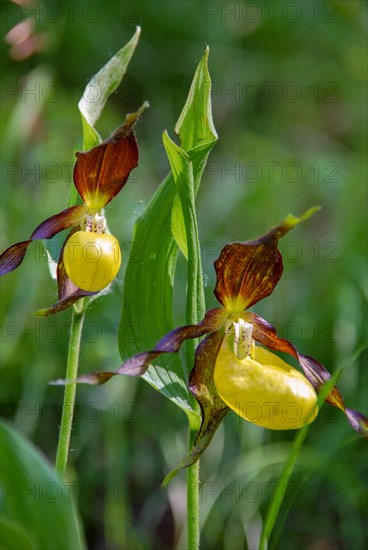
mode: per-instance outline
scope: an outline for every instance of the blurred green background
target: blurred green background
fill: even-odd
[[[320,204],[323,210],[284,239],[280,246],[284,256],[284,277],[271,297],[254,307],[302,352],[319,359],[331,372],[348,362],[339,384],[348,406],[367,413],[367,352],[353,362],[349,361],[366,337],[367,168],[366,3],[354,0],[277,2],[97,1],[2,3],[3,35],[2,48],[2,198],[1,247],[26,238],[43,219],[65,208],[72,180],[73,150],[81,133],[77,103],[89,78],[131,37],[137,24],[142,27],[141,40],[122,85],[111,98],[97,127],[105,137],[147,98],[152,105],[137,128],[141,164],[107,212],[110,229],[121,242],[125,262],[141,260],[128,257],[133,225],[169,168],[160,137],[165,127],[173,137],[173,128],[183,106],[197,62],[209,44],[214,121],[220,138],[211,156],[198,197],[198,211],[208,307],[214,306],[214,263],[224,242],[253,239],[281,220],[289,212],[300,214],[311,206]],[[186,420],[183,413],[141,380],[120,378],[100,388],[79,386],[75,425],[72,436],[69,478],[77,483],[75,493],[90,549],[184,549],[185,479],[181,473],[165,491],[159,487],[164,475],[184,456],[186,448]],[[70,311],[45,320],[30,316],[29,312],[52,304],[56,297],[55,284],[51,281],[41,246],[32,245],[21,268],[2,279],[2,332],[1,411],[12,422],[54,461],[63,392],[62,388],[47,386],[50,380],[64,376]],[[326,406],[311,428],[286,495],[275,547],[285,549],[333,550],[363,548],[368,539],[363,520],[366,511],[367,449],[339,412]],[[256,547],[263,518],[295,433],[265,431],[229,414],[203,458],[201,467],[202,547],[232,550]],[[116,368],[120,363],[117,341],[122,295],[123,266],[112,294],[94,304],[87,314],[80,364],[81,372]],[[174,321],[184,323],[184,261],[179,261]]]

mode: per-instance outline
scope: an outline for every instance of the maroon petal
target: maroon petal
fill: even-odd
[[[131,171],[138,165],[138,148],[132,128],[144,109],[145,105],[135,113],[128,115],[123,125],[113,132],[112,136],[99,145],[86,152],[77,152],[77,161],[74,170],[74,179],[75,185],[83,200],[91,209],[98,211],[111,201],[120,191],[125,184]]]
[[[45,220],[35,229],[30,238],[31,240],[40,239],[47,239],[51,238],[62,230],[78,225],[81,218],[87,211],[86,205],[76,205],[70,207],[55,215]]]
[[[41,223],[33,232],[29,240],[14,244],[6,250],[3,253],[0,257],[0,275],[3,275],[17,268],[22,263],[28,246],[32,241],[40,239],[50,239],[59,232],[70,227],[78,224],[81,217],[86,211],[87,209],[85,205],[77,205],[69,208],[56,215],[52,216]]]
[[[67,309],[73,305],[79,300],[84,297],[89,296],[95,293],[88,293],[79,289],[75,294],[68,297],[59,301],[51,306],[47,308],[37,310],[32,314],[41,317],[45,317],[53,315]]]
[[[346,408],[345,413],[351,425],[356,431],[360,433],[366,438],[368,438],[368,418],[361,413],[352,409]]]
[[[278,282],[283,270],[282,258],[278,248],[278,240],[299,223],[309,218],[319,208],[312,208],[299,218],[289,214],[280,224],[272,229],[265,235],[253,241],[242,243],[233,243],[224,247],[215,265],[217,281],[214,293],[219,302],[229,311],[233,313],[239,313],[250,307],[260,300],[270,295]]]
[[[197,325],[189,325],[177,328],[165,335],[158,343],[153,350],[137,354],[126,361],[115,371],[98,372],[85,375],[78,378],[76,382],[85,383],[93,385],[105,383],[113,377],[119,375],[139,376],[145,373],[151,363],[160,355],[166,353],[177,353],[182,343],[187,339],[200,337],[207,333],[216,331],[224,322],[226,314],[222,309],[215,308],[207,312],[205,318]],[[60,380],[56,383],[63,385],[66,381]]]
[[[0,257],[0,276],[4,275],[9,272],[15,269],[22,263],[25,256],[28,245],[33,241],[31,240],[21,242],[17,243],[11,246],[2,253]]]
[[[325,367],[313,358],[298,353],[297,349],[287,340],[278,337],[275,328],[265,320],[259,316],[253,313],[246,313],[242,317],[253,325],[253,338],[266,347],[275,350],[289,353],[297,359],[303,369],[305,375],[316,391],[320,392],[324,385],[331,380],[331,375]],[[343,411],[352,427],[365,437],[368,437],[368,419],[360,413],[351,409],[346,408],[343,398],[337,386],[334,386],[325,399],[331,405]]]

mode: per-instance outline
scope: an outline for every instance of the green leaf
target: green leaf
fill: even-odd
[[[174,180],[177,188],[183,215],[188,251],[188,287],[187,320],[187,324],[195,324],[199,322],[204,315],[205,310],[201,262],[198,229],[196,218],[193,167],[188,154],[171,140],[166,132],[163,133],[163,141],[170,164]]]
[[[186,259],[188,259],[188,249],[184,219],[183,213],[180,200],[178,195],[176,195],[173,205],[171,217],[171,227],[173,236],[180,250],[183,254]]]
[[[172,308],[173,304],[173,287],[178,247],[178,243],[185,256],[188,249],[185,222],[180,201],[177,197],[177,188],[171,172],[161,184],[144,212],[136,222],[130,256],[125,276],[122,315],[119,330],[119,344],[121,356],[124,360],[139,352],[151,349],[168,332],[173,328]],[[188,159],[192,164],[192,183],[194,196],[197,192],[209,152],[217,139],[212,120],[210,98],[210,80],[207,67],[208,51],[207,49],[197,68],[190,90],[188,99],[176,127],[180,135],[182,148],[188,152]],[[200,418],[196,408],[196,403],[187,386],[188,373],[181,363],[179,356],[168,355],[155,361],[155,365],[150,367],[143,377],[149,383],[187,413],[190,422],[199,426]]]
[[[176,187],[170,173],[160,186],[141,217],[136,222],[131,250],[124,281],[124,293],[122,315],[119,330],[119,346],[121,355],[124,360],[139,352],[151,349],[173,326],[172,312],[173,290],[173,282],[178,249],[170,230],[172,204],[176,194]],[[187,376],[177,355],[159,358],[154,367],[150,366],[143,378],[190,415],[194,414],[191,405],[193,399],[189,393],[186,382]]]
[[[201,177],[207,160],[208,154],[216,142],[218,138],[214,125],[212,117],[211,94],[211,81],[208,69],[208,62],[209,48],[207,47],[197,68],[190,88],[187,100],[175,127],[175,132],[180,135],[181,144],[181,148],[188,152],[189,156],[193,163],[194,185],[194,193],[196,196],[199,186]],[[188,246],[186,240],[186,233],[180,201],[176,198],[174,202],[171,225],[173,236],[181,251],[187,259],[188,256]]]
[[[28,550],[36,550],[37,548],[34,538],[31,536],[26,527],[8,517],[4,514],[0,512],[0,542],[2,550],[17,550],[21,549]]]
[[[216,141],[218,137],[212,118],[211,93],[211,81],[208,69],[208,62],[209,48],[207,47],[198,66],[193,79],[186,103],[176,124],[175,129],[181,140],[181,147],[187,151],[196,148],[200,148]]]
[[[101,114],[110,95],[117,89],[123,78],[139,40],[141,29],[137,27],[135,33],[129,42],[114,55],[88,83],[78,104],[79,109],[82,117],[83,131],[83,149],[87,150],[99,144],[101,139],[94,127]]]
[[[89,124],[83,114],[81,112],[82,126],[82,136],[83,134],[81,145],[81,151],[87,151],[98,145],[102,142],[102,138],[95,128]]]
[[[1,445],[0,454],[1,470],[0,474],[2,495],[1,520],[1,548],[12,550],[45,548],[52,550],[81,549],[85,548],[81,535],[75,510],[70,498],[75,492],[68,494],[66,487],[60,483],[52,469],[38,450],[8,424],[0,423],[0,431]]]

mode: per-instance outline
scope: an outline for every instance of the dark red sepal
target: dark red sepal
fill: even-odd
[[[99,145],[86,152],[78,152],[76,164],[74,170],[74,181],[77,189],[84,202],[93,210],[99,211],[117,195],[126,183],[130,173],[138,164],[138,148],[132,128],[141,112],[127,115],[125,122],[107,139]]]
[[[223,417],[222,412],[228,410],[228,408],[217,392],[214,382],[214,378],[213,374],[217,357],[223,341],[225,333],[224,326],[220,330],[208,335],[199,345],[196,350],[194,367],[190,373],[189,386],[190,390],[200,405],[202,412],[202,422],[200,430],[197,435],[197,442],[204,435],[215,417]]]
[[[295,226],[307,219],[320,208],[316,207],[309,210],[300,217],[296,217],[290,214],[278,225],[262,236],[255,240],[242,243],[238,242],[230,244],[224,247],[215,265],[217,281],[214,293],[219,302],[230,312],[239,313],[250,307],[262,299],[270,295],[280,279],[283,269],[282,258],[278,248],[278,241]]]
[[[0,257],[0,275],[4,275],[9,272],[15,269],[21,264],[24,259],[27,248],[32,241],[42,239],[50,239],[58,233],[63,230],[78,224],[81,217],[86,211],[87,209],[85,205],[75,205],[43,221],[33,232],[29,240],[14,244],[6,250],[3,253]]]
[[[266,243],[260,243],[256,241],[245,243],[233,243],[224,247],[219,258],[215,263],[217,282],[214,292],[217,299],[229,312],[241,312],[272,293],[282,274],[283,269],[282,258],[277,246],[277,240]]]

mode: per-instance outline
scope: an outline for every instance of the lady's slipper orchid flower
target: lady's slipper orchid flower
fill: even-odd
[[[121,254],[119,244],[115,237],[105,232],[107,224],[102,210],[121,190],[125,184],[131,171],[138,165],[138,148],[133,131],[133,127],[145,106],[139,110],[127,116],[125,122],[108,139],[86,152],[78,152],[73,176],[75,185],[83,203],[71,207],[45,220],[37,227],[28,240],[12,245],[0,257],[0,275],[4,275],[18,267],[22,263],[29,243],[39,239],[50,239],[61,231],[71,227],[73,228],[63,245],[57,268],[58,292],[59,301],[49,308],[38,311],[39,315],[51,315],[69,307],[81,298],[95,294],[110,284],[119,270],[121,262]]]
[[[271,294],[280,278],[283,270],[282,258],[278,246],[278,240],[299,223],[308,218],[316,209],[311,209],[299,218],[288,215],[284,221],[263,236],[253,241],[232,243],[225,246],[215,264],[217,281],[214,293],[222,307],[208,310],[205,317],[199,324],[176,328],[161,339],[153,350],[137,354],[123,363],[117,371],[95,373],[80,377],[77,381],[92,384],[100,384],[119,374],[138,376],[143,374],[151,363],[161,354],[177,352],[184,340],[208,335],[196,348],[194,369],[190,372],[189,385],[202,410],[202,423],[193,452],[180,467],[187,466],[195,461],[210,441],[219,424],[230,409],[248,421],[270,429],[292,429],[299,428],[313,421],[317,414],[317,394],[331,377],[328,371],[313,358],[300,354],[292,343],[277,336],[276,331],[270,324],[258,315],[247,310],[259,301]],[[368,437],[368,419],[358,412],[346,407],[340,392],[335,385],[326,398],[327,402],[343,411],[351,425],[356,431]],[[304,373],[296,370],[269,350],[285,352],[297,359]]]

